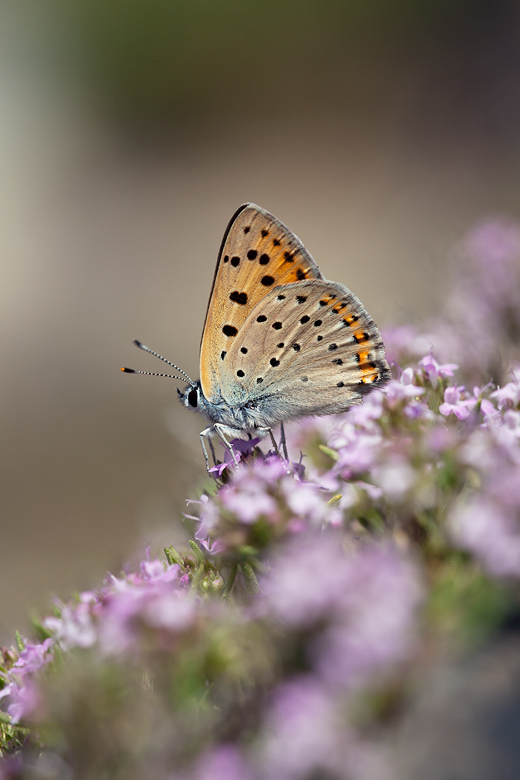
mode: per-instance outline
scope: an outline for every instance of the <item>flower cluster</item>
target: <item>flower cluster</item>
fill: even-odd
[[[417,666],[435,653],[445,632],[463,648],[471,638],[464,626],[476,626],[472,641],[492,630],[517,603],[520,572],[520,367],[482,376],[482,364],[443,362],[426,338],[403,327],[394,331],[388,354],[401,358],[388,385],[342,415],[294,423],[287,429],[288,462],[254,442],[236,444],[238,467],[226,453],[213,472],[220,479],[189,504],[187,519],[195,527],[188,551],[166,548],[164,560],[148,555],[136,570],[108,577],[99,589],[79,594],[36,626],[39,642],[22,641],[2,651],[0,737],[0,779],[131,778],[137,780],[304,780],[321,776],[336,780],[367,780],[392,775],[384,747],[387,716],[405,706]],[[502,269],[488,290],[485,306],[499,306],[520,247],[519,232],[508,226],[502,236],[496,226],[480,229],[466,245],[478,268],[466,287],[476,296],[491,263]],[[506,376],[500,387],[492,377]],[[492,327],[505,328],[501,318]]]
[[[490,379],[504,384],[511,361],[517,360],[520,341],[520,225],[510,220],[498,218],[485,221],[469,232],[454,249],[451,256],[449,290],[445,296],[445,310],[432,321],[423,323],[421,329],[408,325],[386,329],[383,334],[389,359],[399,363],[417,359],[432,347],[443,360],[455,361],[460,367],[467,381],[482,383]]]

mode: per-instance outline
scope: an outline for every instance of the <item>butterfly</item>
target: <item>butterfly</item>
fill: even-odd
[[[177,369],[189,383],[183,391],[177,390],[181,404],[205,416],[211,424],[199,434],[208,471],[211,471],[204,440],[217,435],[237,462],[229,440],[270,435],[276,450],[272,429],[278,424],[304,417],[340,413],[361,402],[367,393],[386,384],[391,376],[382,340],[375,324],[357,297],[342,284],[324,279],[319,267],[297,236],[272,214],[253,203],[241,205],[232,217],[224,235],[219,253],[203,329],[200,350],[200,380],[195,382],[182,370],[135,339],[134,344]],[[152,373],[123,368],[128,373]]]

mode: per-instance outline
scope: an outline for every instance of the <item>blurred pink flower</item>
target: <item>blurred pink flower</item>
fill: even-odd
[[[252,772],[234,744],[223,744],[216,747],[212,750],[203,754],[197,762],[193,772],[189,774],[190,780],[253,780],[253,776]]]
[[[459,420],[466,420],[470,415],[470,406],[475,404],[473,399],[469,401],[464,399],[464,387],[462,386],[458,387],[455,385],[446,388],[444,392],[444,401],[439,408],[439,412],[446,417],[453,413]]]
[[[9,697],[9,702],[7,710],[13,724],[17,724],[23,719],[31,717],[41,704],[41,697],[37,686],[33,680],[28,677],[19,684],[13,682],[9,684],[0,691],[0,700],[5,697]]]
[[[261,776],[267,780],[303,780],[310,777],[337,777],[343,775],[350,733],[341,717],[340,709],[333,695],[316,679],[309,675],[284,683],[274,692],[271,708],[267,715],[264,735],[260,748],[262,769]]]
[[[392,549],[372,545],[348,557],[342,589],[341,602],[335,618],[324,632],[315,639],[314,650],[315,661],[324,678],[332,684],[357,685],[365,681],[369,676],[385,671],[410,656],[414,648],[417,611],[423,597],[423,586],[415,565]]]
[[[516,513],[510,513],[497,502],[480,497],[456,506],[449,518],[451,531],[456,544],[474,554],[484,565],[490,574],[501,577],[508,576],[520,577],[520,525],[518,513],[520,507],[516,506]]]
[[[490,397],[497,400],[498,407],[500,410],[508,408],[517,408],[520,404],[520,382],[516,380],[511,382],[491,393]]]
[[[346,559],[335,534],[331,533],[314,534],[295,538],[273,561],[270,572],[261,580],[261,587],[267,610],[288,625],[298,627],[310,626],[317,620],[324,618],[336,608],[341,599],[342,590],[346,583]]]
[[[438,386],[439,378],[453,377],[453,372],[458,368],[458,365],[454,363],[447,363],[443,365],[440,365],[431,353],[430,354],[421,359],[418,364],[423,370],[427,376],[431,385],[434,387]]]

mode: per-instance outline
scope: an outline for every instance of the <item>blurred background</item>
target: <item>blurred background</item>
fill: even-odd
[[[158,371],[160,364],[131,345],[136,336],[198,378],[198,346],[218,248],[229,218],[242,202],[251,200],[273,212],[301,237],[327,277],[344,283],[360,297],[379,324],[411,322],[438,311],[448,287],[450,247],[480,218],[498,213],[518,217],[520,208],[520,5],[512,0],[272,0],[236,0],[0,0],[0,247],[1,395],[0,642],[10,642],[15,628],[26,630],[28,609],[43,609],[50,597],[97,585],[107,569],[115,571],[145,543],[177,542],[185,497],[194,497],[204,474],[198,436],[202,421],[176,404],[175,381],[122,375],[120,365]]]

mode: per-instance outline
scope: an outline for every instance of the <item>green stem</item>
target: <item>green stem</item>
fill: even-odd
[[[244,577],[246,588],[249,593],[256,594],[260,593],[260,587],[252,566],[250,562],[241,563],[241,569]]]
[[[238,567],[237,563],[231,565],[226,583],[222,591],[222,597],[225,598],[229,597],[233,587],[236,578]]]

